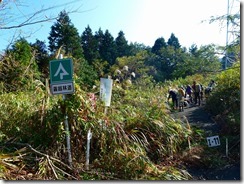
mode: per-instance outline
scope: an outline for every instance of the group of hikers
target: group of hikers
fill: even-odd
[[[168,100],[168,102],[170,98],[172,99],[173,107],[173,109],[179,109],[179,111],[183,111],[185,106],[186,106],[189,104],[193,104],[198,105],[200,106],[204,96],[207,97],[216,85],[214,80],[211,80],[208,86],[204,89],[202,85],[203,84],[198,83],[195,81],[194,80],[192,85],[188,84],[186,87],[182,86],[179,86],[178,89],[172,88],[169,89]]]

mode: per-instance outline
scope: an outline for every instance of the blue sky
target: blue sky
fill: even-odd
[[[115,39],[121,29],[124,33],[129,43],[132,42],[142,43],[148,46],[152,46],[157,38],[162,37],[167,41],[172,32],[178,38],[181,45],[188,48],[194,43],[199,47],[202,45],[212,44],[225,45],[226,41],[226,22],[222,26],[218,23],[209,24],[209,22],[201,23],[202,20],[207,20],[212,16],[219,16],[227,13],[227,6],[228,0],[79,0],[75,1],[69,0],[61,0],[57,1],[49,0],[32,0],[26,1],[22,0],[22,6],[17,7],[12,7],[12,11],[18,18],[15,23],[26,17],[30,14],[42,8],[47,8],[56,5],[64,4],[68,2],[73,2],[73,3],[53,9],[44,14],[48,16],[51,15],[56,16],[64,7],[67,11],[79,8],[80,13],[76,13],[70,14],[70,19],[81,35],[85,29],[89,24],[94,34],[100,27],[104,32],[107,28]],[[51,28],[55,21],[51,21],[14,30],[0,31],[0,50],[3,50],[10,41],[14,34],[22,34],[27,37],[28,41],[33,43],[37,39],[45,41],[48,46],[48,38]],[[236,12],[239,4],[237,0],[229,0],[231,6],[229,10],[233,13]]]

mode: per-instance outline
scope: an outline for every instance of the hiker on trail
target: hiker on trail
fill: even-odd
[[[179,111],[183,111],[184,110],[184,106],[185,94],[185,90],[183,86],[179,86],[178,91],[178,100],[179,106],[178,104],[179,108]]]
[[[206,91],[204,91],[206,96],[207,96],[211,93],[209,92],[212,92],[213,88],[215,88],[216,84],[214,80],[211,80],[208,86],[205,90]]]
[[[198,103],[199,107],[201,102],[199,101],[201,101],[200,96],[201,88],[200,84],[196,84],[196,81],[193,81],[192,90],[193,88],[194,98],[194,103],[197,104]]]
[[[179,86],[178,90],[178,94],[181,100],[182,97],[185,97],[185,90],[183,86]]]
[[[214,88],[216,85],[215,81],[213,80],[211,80],[209,84],[209,87]]]
[[[178,100],[177,95],[178,95],[176,90],[174,89],[169,89],[168,102],[170,98],[172,98],[173,108],[174,109],[178,109]]]
[[[200,94],[200,98],[202,102],[203,100],[203,93],[204,89],[202,84],[200,84],[201,89]]]
[[[185,98],[187,98],[187,94],[189,96],[189,100],[188,100],[191,104],[192,102],[192,91],[193,93],[191,86],[189,85],[187,85],[185,92]]]

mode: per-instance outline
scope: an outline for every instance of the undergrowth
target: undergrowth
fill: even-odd
[[[186,85],[197,79],[201,83],[206,83],[206,76],[197,75],[174,81],[167,81],[163,84],[155,84],[151,79],[134,81],[133,85],[124,87],[119,84],[114,85],[111,105],[106,111],[103,103],[99,98],[99,92],[96,88],[88,92],[82,90],[80,86],[75,83],[75,93],[67,96],[66,100],[62,99],[61,95],[51,96],[45,86],[39,87],[32,91],[4,93],[0,95],[0,121],[1,129],[0,138],[1,146],[0,169],[4,174],[0,177],[7,180],[24,179],[53,180],[178,180],[188,180],[192,178],[185,169],[184,162],[195,164],[200,163],[208,166],[212,164],[217,165],[222,163],[216,158],[205,157],[209,154],[202,132],[190,127],[189,123],[174,119],[169,114],[170,110],[166,103],[168,90],[172,86]],[[229,113],[226,124],[235,126],[234,132],[238,133],[238,115],[232,110],[237,109],[239,101],[226,98],[235,95],[236,99],[240,98],[237,84],[235,90],[224,98],[226,103],[233,106],[227,109]],[[64,120],[65,113],[68,117],[71,143],[73,167],[69,166],[67,162],[67,154],[65,142],[66,134]],[[207,108],[213,113],[224,112],[219,105],[220,112],[211,104],[219,102],[215,95],[220,95],[227,89],[222,86],[216,89],[207,100]],[[92,133],[89,169],[86,164],[87,133],[90,129]],[[229,77],[225,72],[217,77],[218,87],[224,78]],[[238,83],[237,76],[233,78],[233,84]],[[21,173],[17,178],[15,173]],[[233,71],[231,75],[237,74]]]

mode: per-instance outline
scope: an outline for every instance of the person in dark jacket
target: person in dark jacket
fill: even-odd
[[[193,81],[192,90],[193,88],[194,96],[194,103],[197,104],[197,102],[200,107],[201,99],[200,95],[201,89],[201,88],[200,84],[197,84],[196,81]]]
[[[189,85],[187,85],[185,92],[185,98],[187,98],[187,94],[189,98],[189,102],[192,103],[193,102],[192,97],[192,93],[193,91],[191,86]]]
[[[173,109],[177,109],[178,108],[178,104],[177,91],[173,89],[170,89],[169,91],[168,100],[168,102],[170,98],[172,98],[173,108]]]

